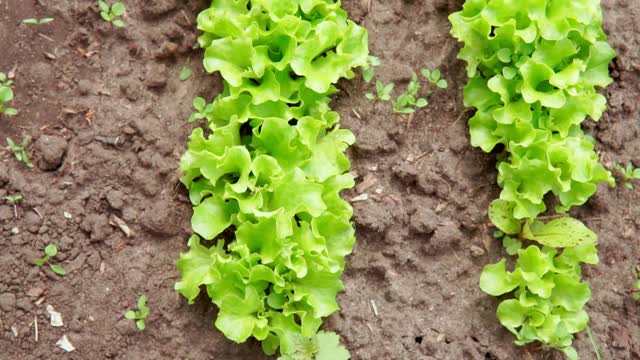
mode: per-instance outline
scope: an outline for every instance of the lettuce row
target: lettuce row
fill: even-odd
[[[330,96],[337,91],[334,85],[340,78],[351,78],[355,67],[366,66],[368,54],[368,31],[349,20],[339,1],[327,0],[216,0],[198,16],[198,27],[203,33],[198,40],[205,53],[204,66],[208,72],[219,72],[224,80],[224,90],[212,103],[206,104],[203,99],[195,99],[194,105],[198,111],[193,118],[206,119],[208,130],[195,129],[181,161],[182,181],[189,190],[189,196],[194,208],[192,226],[195,233],[188,242],[189,251],[181,256],[177,264],[182,276],[175,289],[193,303],[203,287],[219,311],[215,324],[230,340],[240,343],[252,337],[260,341],[266,354],[293,354],[301,341],[315,336],[324,318],[339,310],[335,295],[343,290],[342,275],[346,256],[351,252],[355,241],[351,206],[339,196],[341,190],[353,187],[354,181],[348,170],[351,164],[343,152],[356,140],[351,132],[339,127],[339,115],[329,108]]]
[[[502,189],[501,196],[490,205],[489,215],[493,223],[504,233],[537,242],[544,247],[532,245],[522,251],[520,241],[509,237],[505,243],[518,257],[514,272],[506,272],[506,260],[485,267],[480,278],[480,289],[496,297],[512,292],[513,298],[501,301],[497,313],[500,322],[515,335],[518,346],[538,340],[559,349],[570,359],[578,359],[578,354],[571,345],[574,334],[584,329],[588,321],[588,315],[583,309],[591,294],[588,284],[581,282],[580,263],[596,264],[598,260],[596,247],[597,236],[577,220],[566,217],[545,224],[533,220],[546,209],[544,198],[550,192],[559,198],[558,212],[567,212],[572,206],[584,204],[596,190],[598,183],[605,182],[615,185],[613,177],[599,162],[594,146],[594,139],[584,133],[580,125],[588,116],[597,122],[606,109],[606,99],[595,90],[611,83],[607,66],[616,54],[606,42],[606,36],[602,29],[602,15],[599,0],[466,0],[462,11],[450,15],[452,35],[465,44],[458,56],[467,62],[468,83],[464,90],[464,104],[477,110],[469,122],[471,144],[491,153],[498,146],[504,149],[498,160],[498,183]],[[522,219],[528,219],[522,232]]]
[[[522,346],[535,341],[543,342],[563,351],[569,359],[577,359],[577,353],[572,346],[573,334],[585,329],[590,317],[583,308],[592,295],[587,283],[581,282],[581,263],[595,264],[599,261],[595,244],[564,249],[559,255],[555,248],[532,245],[523,250],[518,250],[518,259],[513,272],[506,271],[506,259],[495,264],[486,266],[480,278],[480,289],[493,296],[500,296],[515,290],[514,298],[502,301],[497,310],[498,319],[516,338],[515,344]]]
[[[606,43],[606,36],[601,27],[602,17],[599,0],[467,0],[462,11],[450,15],[453,36],[465,44],[458,57],[467,62],[467,71],[470,79],[464,91],[465,105],[478,110],[469,122],[472,144],[489,153],[500,143],[506,149],[507,155],[498,165],[499,175],[498,181],[503,190],[499,198],[514,204],[514,218],[533,218],[546,210],[543,198],[550,191],[561,201],[556,211],[565,212],[575,205],[581,205],[595,192],[598,182],[608,182],[614,186],[614,178],[598,161],[592,138],[584,134],[580,126],[587,116],[597,121],[606,109],[606,99],[596,91],[596,87],[605,87],[612,81],[608,73],[608,64],[615,56],[615,51]]]

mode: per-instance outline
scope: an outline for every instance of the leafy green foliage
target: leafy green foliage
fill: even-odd
[[[45,247],[44,252],[44,257],[42,258],[35,259],[34,262],[39,268],[45,264],[49,266],[52,271],[59,275],[64,276],[66,272],[63,267],[57,264],[53,264],[49,261],[56,256],[58,252],[57,246],[52,242]]]
[[[44,18],[39,18],[41,19],[33,18],[29,18],[22,20],[22,23],[26,24],[35,25],[41,25],[49,23],[53,21],[55,19],[50,17],[46,17]]]
[[[179,77],[179,78],[181,81],[185,81],[189,79],[191,77],[192,73],[192,72],[188,65],[186,63],[181,70]]]
[[[147,306],[147,299],[144,294],[139,297],[137,304],[137,311],[133,310],[127,310],[124,315],[125,318],[129,320],[135,321],[136,327],[141,331],[145,329],[145,320],[149,313],[149,309]]]
[[[608,64],[615,56],[615,52],[606,42],[606,34],[601,30],[602,17],[599,0],[558,1],[542,0],[505,1],[501,0],[468,0],[461,11],[451,15],[452,34],[465,44],[458,57],[467,62],[467,71],[470,79],[464,91],[465,104],[478,110],[469,122],[472,144],[489,153],[500,143],[505,147],[506,155],[498,164],[499,184],[503,189],[500,198],[514,204],[513,217],[517,219],[532,218],[546,210],[543,197],[550,191],[559,198],[560,204],[555,211],[565,212],[575,205],[581,205],[595,192],[598,183],[607,182],[614,184],[613,177],[598,161],[592,138],[584,134],[580,126],[587,116],[597,121],[606,108],[606,99],[596,91],[596,87],[605,87],[612,81],[608,73]]]
[[[209,72],[220,72],[224,80],[224,91],[209,105],[202,97],[194,100],[195,113],[188,120],[205,120],[209,135],[200,127],[194,130],[181,161],[182,181],[189,190],[189,196],[194,208],[192,227],[195,233],[188,242],[189,249],[176,263],[183,276],[174,288],[192,303],[203,288],[219,309],[215,325],[231,340],[240,343],[252,337],[260,341],[266,354],[295,355],[299,350],[298,340],[316,338],[318,348],[330,348],[331,342],[317,333],[323,319],[339,309],[335,295],[344,288],[341,278],[347,256],[355,243],[351,206],[339,196],[341,190],[353,187],[354,181],[348,171],[350,164],[344,152],[355,140],[352,132],[339,128],[339,115],[329,108],[330,95],[338,91],[334,85],[339,79],[355,77],[354,68],[370,65],[367,31],[350,20],[340,4],[322,0],[246,1],[215,1],[198,16],[199,43],[205,52],[204,67]]]
[[[0,113],[9,116],[14,116],[17,114],[17,110],[15,108],[7,107],[6,103],[10,102],[14,97],[13,88],[12,90],[13,81],[4,73],[0,71]]]
[[[120,18],[125,14],[126,9],[124,4],[120,2],[117,2],[112,5],[109,4],[103,0],[98,0],[98,5],[100,9],[100,15],[102,19],[113,24],[114,26],[119,27],[124,27],[125,25],[124,21]]]
[[[30,162],[27,151],[27,147],[30,141],[30,136],[25,136],[25,137],[20,145],[15,144],[15,143],[11,138],[7,137],[6,141],[10,150],[14,155],[15,158],[25,164],[29,168],[33,168],[33,164]]]
[[[429,103],[427,97],[420,97],[419,93],[421,89],[421,84],[418,76],[414,71],[407,86],[406,90],[395,99],[392,98],[392,93],[396,86],[394,83],[386,84],[380,81],[376,81],[376,88],[377,94],[369,93],[365,93],[365,97],[370,100],[390,101],[394,112],[402,114],[413,114],[417,109],[426,107]],[[441,79],[440,70],[431,71],[423,68],[422,73],[426,80],[433,85],[433,87],[444,88],[448,86],[446,80]],[[426,93],[429,97],[433,92],[433,88],[428,86]],[[368,74],[364,74],[365,81],[369,78]]]
[[[588,284],[581,282],[581,263],[596,264],[598,260],[595,243],[578,247],[568,248],[559,253],[557,249],[550,247],[540,248],[534,245],[517,251],[518,257],[514,271],[507,271],[505,259],[496,264],[486,266],[481,274],[480,286],[483,291],[492,296],[500,296],[513,292],[513,296],[501,302],[497,310],[497,316],[502,325],[515,335],[517,345],[524,345],[535,341],[539,341],[561,350],[570,359],[577,359],[577,354],[571,346],[573,335],[586,327],[589,317],[583,307],[592,295]]]
[[[543,245],[556,248],[563,247],[574,247],[595,244],[597,241],[597,235],[578,220],[570,217],[565,217],[553,220],[545,224],[540,221],[526,222],[521,236],[525,239],[533,240]]]
[[[635,168],[632,162],[627,163],[626,168],[620,164],[614,162],[614,168],[620,172],[623,176],[623,181],[625,186],[629,189],[633,189],[633,185],[631,181],[634,180],[640,179],[640,168]]]
[[[348,350],[339,343],[340,340],[338,334],[331,332],[319,331],[317,334],[310,338],[299,337],[295,339],[289,353],[279,357],[278,360],[350,360],[350,355]]]

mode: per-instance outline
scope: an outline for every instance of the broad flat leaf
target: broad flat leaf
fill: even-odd
[[[501,261],[495,264],[486,265],[483,270],[480,277],[480,288],[486,293],[493,296],[499,296],[512,291],[519,285],[519,281],[512,276],[512,274],[506,271],[506,259],[502,259]]]
[[[531,223],[527,222],[524,227],[523,232],[523,238],[530,240],[534,240],[546,246],[559,248],[566,247],[584,246],[597,243],[597,235],[578,220],[570,217],[556,219],[544,224],[538,221]]]
[[[118,3],[113,4],[111,8],[112,13],[116,16],[122,16],[125,12],[125,5],[122,3],[120,2],[116,2]]]
[[[518,300],[513,299],[509,299],[504,301],[499,304],[497,311],[497,316],[501,324],[511,330],[516,328],[522,326],[524,320],[527,314],[528,310],[520,304]]]
[[[191,70],[188,65],[185,64],[181,70],[179,77],[179,78],[181,81],[185,81],[189,79],[190,78],[192,74]]]
[[[124,317],[129,320],[134,320],[136,317],[135,312],[131,310],[127,310],[129,311],[125,312]]]
[[[52,271],[59,275],[63,276],[67,273],[66,272],[62,266],[55,264],[49,264],[50,267]]]
[[[141,331],[145,329],[145,321],[144,319],[140,319],[136,321],[136,327]]]
[[[490,204],[489,211],[489,216],[492,222],[495,226],[506,234],[510,234],[511,235],[520,233],[521,227],[521,221],[513,216],[513,211],[515,207],[515,204],[501,199],[496,199]]]
[[[112,24],[117,27],[124,27],[125,25],[124,21],[123,21],[119,19],[114,19],[116,20],[113,20]]]
[[[55,257],[57,253],[57,247],[56,245],[52,243],[47,245],[44,250],[45,254],[50,257]]]
[[[350,360],[350,353],[345,347],[340,344],[340,337],[336,333],[330,332],[320,331],[316,336],[317,345],[319,350],[315,357],[315,360]]]
[[[229,210],[229,206],[220,197],[216,196],[207,198],[201,202],[198,206],[194,207],[194,212],[192,218],[192,227],[194,231],[207,240],[213,239],[231,225],[231,213]]]

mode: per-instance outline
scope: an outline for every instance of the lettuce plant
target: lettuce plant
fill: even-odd
[[[12,90],[13,81],[4,73],[0,71],[0,115],[3,114],[9,116],[13,116],[17,115],[17,111],[15,108],[7,107],[6,103],[10,102],[14,97],[13,88]]]
[[[469,122],[472,144],[489,153],[500,144],[507,152],[498,164],[499,184],[503,189],[499,198],[514,204],[513,215],[517,219],[532,218],[547,210],[542,198],[551,191],[561,201],[556,211],[565,212],[575,205],[582,205],[595,191],[599,182],[615,183],[610,173],[599,163],[592,138],[584,134],[580,126],[587,116],[597,122],[606,108],[606,99],[596,91],[596,87],[605,87],[612,81],[608,73],[608,64],[615,56],[615,51],[606,43],[606,34],[601,30],[602,17],[599,0],[556,1],[552,0],[468,0],[461,11],[451,15],[452,34],[465,44],[458,57],[467,62],[469,81],[464,90],[465,105],[478,110]]]
[[[483,291],[495,296],[513,292],[514,298],[503,301],[498,308],[498,317],[502,324],[514,334],[518,345],[539,341],[561,350],[572,360],[579,356],[571,346],[573,334],[586,328],[588,317],[582,308],[591,295],[588,285],[580,281],[580,263],[597,264],[596,235],[577,220],[566,217],[544,224],[534,219],[547,209],[543,198],[551,192],[559,199],[556,212],[567,212],[572,206],[584,204],[596,190],[598,184],[604,182],[615,185],[612,175],[599,162],[594,147],[594,139],[584,133],[580,124],[588,117],[597,122],[606,109],[606,98],[596,91],[610,84],[608,65],[616,53],[606,42],[606,36],[602,29],[602,15],[599,0],[466,0],[462,11],[450,15],[452,35],[465,44],[458,57],[466,61],[469,80],[464,90],[464,104],[477,110],[469,122],[472,144],[487,152],[503,148],[498,159],[498,184],[502,187],[501,197],[490,204],[489,217],[502,234],[519,235],[517,240],[512,236],[504,236],[503,243],[508,253],[518,255],[515,271],[505,271],[505,261],[485,267],[479,283]],[[532,245],[523,250],[521,240],[535,240],[544,247]]]
[[[355,241],[351,206],[339,196],[340,191],[354,185],[345,151],[355,140],[352,132],[339,128],[339,115],[329,108],[330,95],[338,92],[334,85],[340,78],[352,78],[356,67],[368,67],[368,32],[350,20],[338,2],[322,0],[250,0],[231,1],[215,0],[198,17],[198,27],[203,33],[198,40],[205,52],[204,67],[210,73],[219,72],[224,80],[224,91],[209,105],[202,97],[194,100],[195,111],[190,120],[204,119],[209,130],[195,128],[181,162],[182,179],[194,208],[192,226],[195,233],[188,242],[189,249],[176,263],[183,276],[174,288],[192,303],[204,288],[219,310],[215,325],[231,340],[240,343],[252,337],[262,342],[263,351],[270,355],[279,351],[286,358],[297,358],[301,343],[314,340],[323,319],[339,309],[335,295],[344,289],[341,279],[346,257],[352,250]]]

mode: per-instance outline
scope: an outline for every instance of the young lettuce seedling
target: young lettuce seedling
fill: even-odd
[[[126,319],[135,321],[137,328],[141,331],[145,329],[145,320],[149,313],[149,309],[146,305],[147,298],[144,294],[139,297],[137,304],[138,311],[128,310],[124,315]]]
[[[46,17],[44,18],[39,19],[35,18],[29,18],[22,20],[22,23],[32,25],[43,25],[51,22],[55,19],[50,17]]]
[[[66,274],[66,273],[62,266],[57,264],[53,264],[49,261],[56,256],[58,251],[55,244],[51,243],[45,247],[44,251],[45,255],[43,258],[35,259],[34,262],[39,268],[45,264],[49,265],[50,269],[57,274],[62,276]]]
[[[27,152],[26,148],[30,140],[30,136],[26,136],[20,145],[16,145],[14,141],[11,138],[7,137],[6,140],[9,148],[14,155],[16,159],[22,162],[29,168],[33,168],[33,164],[30,161]]]
[[[614,168],[622,173],[623,177],[624,185],[629,189],[633,189],[633,185],[631,181],[635,179],[640,179],[640,168],[634,168],[633,162],[629,162],[626,167],[625,167],[618,163],[614,162]]]
[[[124,14],[126,9],[124,3],[118,2],[110,6],[109,4],[102,0],[98,0],[98,4],[100,8],[100,16],[106,21],[111,23],[117,27],[124,27],[125,25],[124,21],[120,17]]]
[[[5,73],[0,72],[0,114],[4,114],[8,116],[13,116],[17,114],[17,110],[10,107],[6,107],[6,103],[10,102],[13,98],[14,94],[12,89],[13,81],[9,79]]]
[[[404,114],[410,114],[415,112],[417,108],[422,108],[428,106],[428,100],[424,98],[418,98],[418,93],[421,86],[418,77],[418,75],[414,72],[409,83],[407,87],[407,91],[399,96],[396,100],[392,101],[392,104],[394,112]]]

